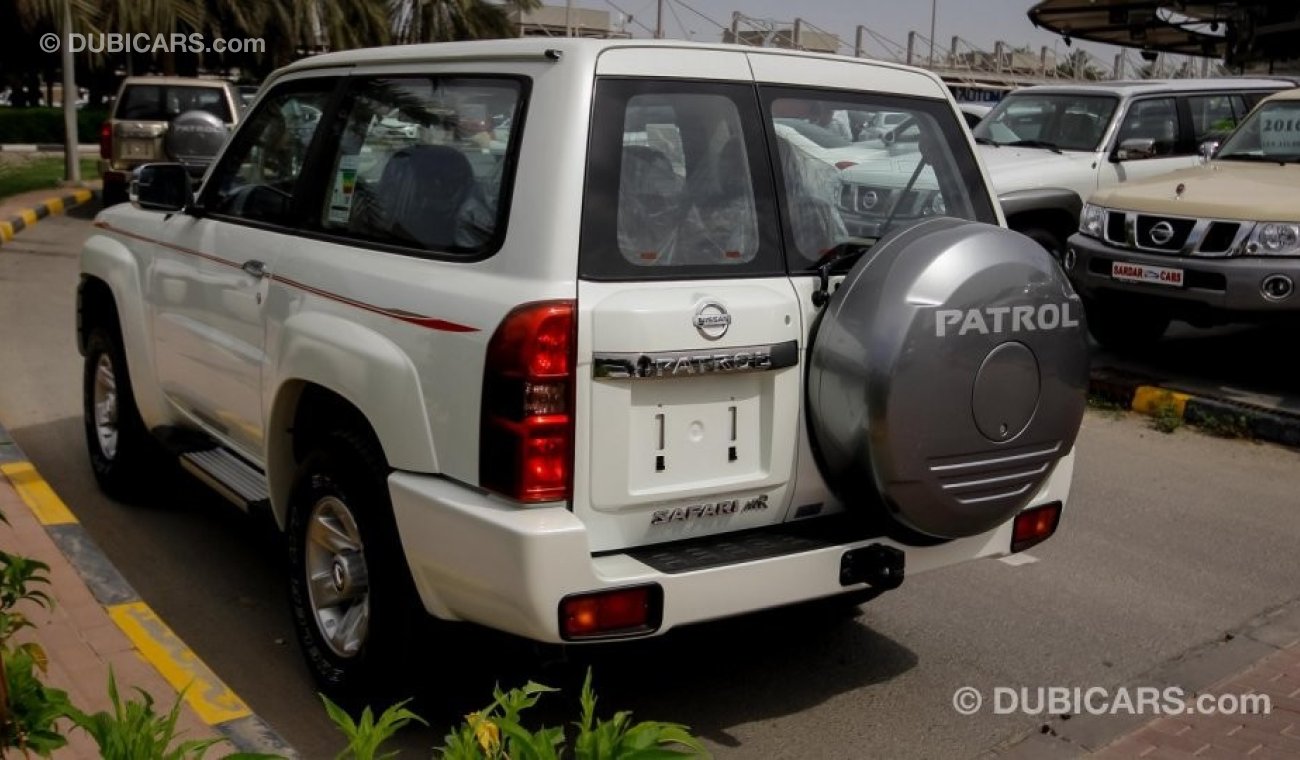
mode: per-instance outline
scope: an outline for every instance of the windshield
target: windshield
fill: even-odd
[[[1259,160],[1289,162],[1300,162],[1300,101],[1282,100],[1263,104],[1243,122],[1239,128],[1228,138],[1215,157],[1220,160]]]
[[[1097,150],[1118,104],[1117,98],[1109,96],[1074,94],[1013,94],[1009,95],[980,122],[972,132],[977,139],[999,145],[1024,144],[1037,144],[1067,150],[1091,152]]]

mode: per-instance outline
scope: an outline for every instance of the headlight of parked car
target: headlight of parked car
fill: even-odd
[[[1300,255],[1300,224],[1290,223],[1266,222],[1257,225],[1247,243],[1246,249],[1248,253],[1267,255]]]
[[[1085,204],[1080,215],[1080,222],[1079,231],[1083,234],[1098,238],[1104,237],[1107,209],[1089,204]]]

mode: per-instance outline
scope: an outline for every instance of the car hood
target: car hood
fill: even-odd
[[[1149,213],[1249,221],[1279,221],[1300,222],[1300,208],[1295,201],[1295,188],[1300,185],[1300,165],[1217,161],[1208,165],[1179,170],[1152,178],[1125,183],[1096,194],[1091,202],[1105,207]]]
[[[1018,191],[1042,188],[1068,188],[1086,198],[1096,188],[1095,154],[1068,150],[1058,154],[1046,149],[985,145],[980,145],[979,150],[995,192],[1000,195]]]

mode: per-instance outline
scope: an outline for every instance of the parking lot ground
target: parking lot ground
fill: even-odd
[[[1033,732],[983,756],[983,760],[1045,759],[1086,756],[1109,760],[1176,758],[1250,758],[1254,760],[1279,760],[1300,757],[1300,602],[1293,602],[1257,617],[1237,630],[1156,668],[1124,687],[1130,697],[1144,690],[1160,692],[1161,707],[1129,712],[1136,701],[1120,701],[1114,688],[1094,701],[1091,713],[1057,715]],[[1165,701],[1166,688],[1178,687],[1177,702]]]

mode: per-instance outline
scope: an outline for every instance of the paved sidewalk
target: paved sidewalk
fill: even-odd
[[[107,689],[110,666],[123,698],[135,697],[134,686],[152,694],[159,709],[168,710],[178,697],[177,691],[141,655],[132,642],[99,603],[40,522],[16,492],[8,477],[0,477],[0,508],[10,525],[0,525],[0,550],[37,559],[50,565],[51,595],[56,602],[50,611],[29,607],[26,611],[37,628],[24,631],[20,638],[37,641],[49,657],[48,684],[67,691],[72,702],[87,713],[111,709]],[[55,754],[60,758],[99,758],[99,752],[90,737],[80,730],[67,730],[69,746]],[[182,709],[177,727],[185,739],[220,736],[186,704]],[[22,478],[22,470],[10,469],[9,476]]]
[[[1253,760],[1292,760],[1300,757],[1300,640],[1266,657],[1245,671],[1222,682],[1202,693],[1217,695],[1242,695],[1254,693],[1269,696],[1272,710],[1266,715],[1206,715],[1163,717],[1149,723],[1092,755],[1100,760],[1187,758],[1249,758]]]
[[[157,710],[165,715],[184,693],[177,727],[180,740],[219,737],[230,740],[209,755],[216,758],[239,750],[295,758],[296,752],[237,695],[184,643],[131,587],[4,430],[0,426],[0,509],[9,523],[0,525],[0,550],[36,559],[50,566],[48,592],[55,602],[51,610],[33,606],[25,610],[36,627],[21,632],[21,639],[39,642],[49,659],[47,684],[67,691],[73,704],[88,714],[111,709],[107,687],[111,667],[122,698],[137,698],[136,687],[152,695]],[[58,758],[99,758],[95,743],[80,730],[65,730],[70,745],[56,754]]]

